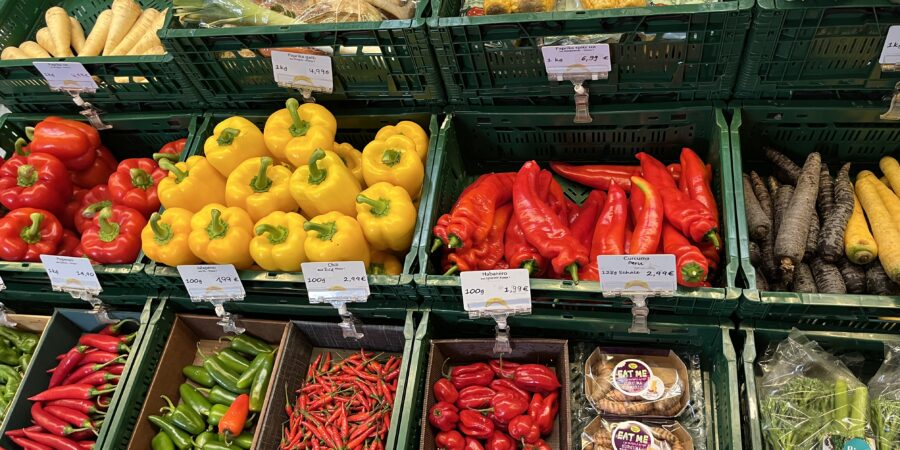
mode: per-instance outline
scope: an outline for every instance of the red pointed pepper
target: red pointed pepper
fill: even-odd
[[[459,392],[447,378],[442,377],[433,385],[433,391],[435,399],[439,402],[445,402],[455,404],[459,396]]]
[[[439,433],[435,436],[435,445],[438,450],[464,450],[466,440],[460,432],[453,430],[446,430]]]
[[[504,255],[507,262],[511,268],[523,268],[528,270],[530,276],[541,276],[546,268],[546,261],[537,249],[528,242],[519,224],[515,214],[512,214],[504,238]]]
[[[487,364],[481,362],[477,362],[471,364],[453,367],[450,372],[449,378],[451,383],[458,389],[462,389],[469,386],[488,386],[495,376]]]
[[[629,254],[652,254],[658,251],[661,235],[661,231],[663,220],[663,200],[654,186],[641,177],[632,177],[633,186],[637,187],[643,195],[643,204],[640,209],[640,213],[636,218],[630,244]]]
[[[515,369],[513,381],[520,388],[528,392],[537,392],[546,393],[551,392],[557,389],[561,386],[555,372],[546,366],[538,364],[523,364]]]
[[[569,207],[576,208],[578,207],[566,197],[560,185],[553,176],[553,173],[547,170],[541,170],[538,176],[538,191],[540,198],[546,201],[551,208],[563,223],[569,224]]]
[[[496,394],[497,393],[488,387],[482,386],[468,386],[459,391],[459,396],[455,405],[461,409],[480,409],[488,407]]]
[[[96,156],[91,166],[84,170],[70,173],[70,179],[74,185],[82,188],[89,189],[99,185],[103,185],[107,183],[110,176],[116,169],[118,163],[114,155],[104,146],[100,144],[95,151]]]
[[[81,233],[91,225],[94,217],[104,208],[112,205],[111,197],[107,186],[105,184],[92,187],[83,197],[78,209],[77,213],[74,217],[74,221],[76,230]]]
[[[678,284],[688,287],[697,287],[706,280],[708,273],[708,268],[705,256],[701,252],[698,248],[693,245],[676,229],[668,223],[664,223],[662,232],[663,246],[664,253],[673,254],[676,259],[676,271]]]
[[[473,410],[464,410],[459,413],[460,421],[459,419],[458,428],[460,432],[467,436],[480,439],[485,439],[491,436],[494,430],[494,423],[480,412]]]
[[[684,147],[682,150],[680,157],[682,172],[682,176],[680,181],[685,187],[690,198],[697,201],[705,207],[711,213],[718,229],[718,210],[716,200],[711,188],[710,179],[705,164],[695,152],[689,148]]]
[[[459,420],[458,408],[453,404],[446,402],[437,402],[432,408],[429,414],[429,422],[435,427],[443,431],[447,431],[452,430],[456,427]]]
[[[39,261],[40,254],[55,254],[63,238],[63,230],[62,226],[52,213],[44,210],[29,208],[20,208],[10,212],[0,220],[0,260],[11,261],[27,261],[32,262]]]
[[[160,180],[166,177],[166,172],[157,165],[151,158],[132,158],[121,161],[115,172],[109,178],[108,187],[113,203],[130,207],[138,211],[146,217],[159,210],[160,204],[157,192],[157,185]]]
[[[607,194],[601,191],[593,190],[582,204],[579,209],[578,217],[570,224],[570,228],[573,234],[585,247],[590,248],[592,244],[593,233],[597,224],[599,214],[607,199]]]
[[[433,252],[449,242],[448,232],[447,228],[449,225],[452,211],[456,210],[460,203],[460,201],[468,196],[469,191],[476,188],[489,175],[482,175],[462,191],[451,209],[451,213],[445,214],[439,217],[433,230],[433,233],[435,237],[431,250]]]
[[[31,129],[26,129],[26,133],[32,141],[28,147],[31,152],[38,153],[50,153],[64,163],[69,170],[78,171],[87,169],[92,165],[96,157],[95,149],[101,145],[98,131],[86,123],[57,117],[48,117]]]
[[[606,203],[601,211],[592,236],[590,256],[590,262],[582,273],[583,278],[596,281],[600,278],[597,265],[597,256],[602,255],[619,255],[626,254],[625,247],[625,232],[629,214],[627,197],[624,190],[617,184],[613,184],[609,189]]]
[[[559,175],[565,178],[595,189],[607,190],[612,183],[626,189],[630,187],[630,176],[640,174],[640,166],[608,165],[574,165],[557,162],[551,162],[550,165],[553,171]]]
[[[507,226],[512,213],[512,207],[509,203],[497,208],[493,217],[494,221],[486,238],[475,244],[457,250],[449,256],[449,261],[456,265],[459,271],[480,270],[490,270],[497,269],[504,256],[504,237]],[[456,271],[451,268],[451,273]]]
[[[476,187],[463,192],[452,211],[447,230],[448,234],[446,243],[449,247],[458,248],[474,245],[486,238],[494,221],[494,216],[497,208],[503,204],[508,202],[512,194],[512,185],[515,178],[515,173],[495,173],[484,175]]]
[[[52,155],[33,153],[27,156],[22,156],[17,148],[17,155],[12,157],[0,166],[0,204],[10,210],[26,207],[38,208],[58,213],[62,212],[66,203],[72,196],[72,185],[65,167],[61,161]]]
[[[123,206],[115,205],[108,208],[104,208],[94,220],[93,224],[86,229],[82,237],[82,246],[86,256],[102,264],[117,264],[132,263],[136,260],[141,248],[141,232],[146,224],[146,220],[139,211]]]

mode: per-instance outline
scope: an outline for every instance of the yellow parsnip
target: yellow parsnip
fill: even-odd
[[[79,56],[99,56],[103,50],[108,34],[112,17],[112,10],[105,10],[98,16],[93,28],[88,36],[82,49],[79,53]]]
[[[75,53],[80,54],[84,46],[86,38],[85,37],[84,30],[77,18],[69,16],[70,23],[71,41],[71,46],[75,49]]]
[[[55,46],[53,42],[49,28],[45,27],[38,30],[35,38],[38,44],[43,48],[50,54],[55,57],[60,57],[60,55],[56,53]]]
[[[56,53],[52,51],[50,53],[60,57],[73,56],[71,49],[71,23],[67,12],[61,7],[56,6],[48,9],[45,13],[45,20],[50,33],[52,44]]]
[[[153,25],[160,12],[153,8],[148,8],[141,13],[141,15],[115,49],[108,54],[113,55],[123,55],[127,54],[129,50],[135,46],[141,38],[149,34],[155,34],[155,31],[151,31]]]
[[[891,187],[895,194],[900,195],[900,165],[896,159],[887,155],[879,161],[879,166],[885,177],[888,181],[887,185]]]
[[[857,195],[868,218],[878,247],[879,259],[887,275],[895,282],[900,282],[900,233],[894,223],[890,213],[881,199],[876,186],[877,179],[873,176],[857,177],[856,186]]]
[[[112,17],[102,55],[110,55],[129,32],[142,13],[140,6],[132,0],[114,0],[111,7]]]
[[[42,46],[37,43],[33,41],[26,41],[19,44],[19,49],[25,53],[31,58],[50,58],[51,56]]]
[[[30,58],[27,54],[17,47],[13,46],[8,46],[3,49],[2,53],[0,53],[0,60],[28,59]]]

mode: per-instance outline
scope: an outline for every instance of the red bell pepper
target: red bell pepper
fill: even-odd
[[[83,197],[77,213],[74,217],[75,228],[79,233],[83,233],[91,224],[96,216],[103,209],[112,205],[112,202],[107,185],[99,185],[90,189],[87,194]]]
[[[74,232],[67,230],[63,230],[63,235],[56,253],[57,255],[62,256],[79,257],[83,256],[83,252],[81,249],[81,244],[80,239]]]
[[[447,378],[442,377],[433,385],[433,391],[435,399],[439,402],[445,402],[455,404],[459,396],[459,392]]]
[[[547,202],[540,198],[538,187],[539,167],[535,161],[529,161],[523,165],[516,177],[513,192],[513,199],[516,217],[529,243],[536,247],[544,257],[551,260],[552,269],[558,273],[569,273],[576,282],[578,278],[578,268],[588,263],[588,250],[570,231],[567,224],[557,216]]]
[[[561,386],[555,372],[546,366],[538,364],[523,364],[515,369],[513,381],[520,388],[528,392],[535,392],[548,393],[557,389]]]
[[[166,177],[166,172],[157,165],[151,158],[130,158],[122,161],[118,166],[115,173],[109,177],[108,187],[113,203],[130,207],[138,211],[146,217],[160,209],[160,203],[157,192],[157,185],[160,180]]]
[[[464,435],[480,439],[485,439],[491,436],[494,430],[494,423],[480,412],[473,410],[464,410],[459,413],[459,419],[458,428]]]
[[[491,417],[497,424],[509,424],[514,418],[527,412],[529,402],[527,397],[523,397],[516,392],[511,390],[500,390],[491,398],[490,405],[493,413]]]
[[[537,249],[528,242],[519,224],[515,214],[512,214],[504,238],[504,255],[507,262],[511,268],[523,268],[528,270],[530,276],[540,276],[546,268],[546,261]]]
[[[509,361],[505,361],[502,359],[493,359],[488,362],[489,366],[494,373],[496,377],[509,379],[513,378],[515,370],[521,364]]]
[[[33,208],[21,208],[9,212],[6,216],[0,219],[0,259],[7,261],[23,261],[34,262],[39,261],[40,254],[55,254],[62,240],[63,234],[63,227],[53,214],[47,211]]]
[[[438,450],[464,450],[466,440],[460,432],[453,430],[446,430],[439,433],[435,436],[435,445]]]
[[[718,229],[718,210],[716,200],[711,187],[705,164],[695,152],[689,148],[684,147],[680,156],[682,171],[682,177],[680,181],[682,183],[690,198],[697,201],[707,209],[715,220],[716,226]]]
[[[110,175],[116,170],[118,163],[115,157],[105,146],[101,145],[95,151],[96,157],[91,166],[84,170],[70,173],[71,180],[74,185],[82,188],[89,189],[95,186],[107,183]]]
[[[463,192],[452,211],[447,228],[447,240],[445,244],[452,248],[463,248],[479,243],[487,237],[494,222],[494,216],[497,208],[503,204],[508,202],[512,194],[512,185],[515,178],[515,173],[495,173],[484,175],[476,187]]]
[[[48,153],[60,159],[67,168],[74,171],[81,171],[90,168],[97,156],[96,150],[101,144],[99,135],[96,129],[85,123],[56,117],[48,117],[33,128],[26,129],[26,134],[32,141],[28,146],[29,151],[36,153]]]
[[[62,211],[56,218],[60,221],[65,229],[70,230],[76,230],[74,219],[80,208],[81,201],[89,191],[86,189],[75,187],[72,194],[72,198],[67,202]]]
[[[141,232],[146,224],[146,219],[137,211],[128,207],[117,205],[103,209],[94,220],[91,226],[86,229],[82,237],[82,246],[86,256],[102,264],[116,264],[133,263],[141,249]]]
[[[607,190],[611,184],[615,184],[627,189],[630,187],[630,176],[640,174],[640,166],[608,165],[583,165],[579,166],[557,162],[551,162],[550,165],[553,171],[564,178],[574,181],[595,189]]]
[[[516,442],[512,438],[501,431],[495,430],[487,440],[485,446],[485,450],[516,450]]]
[[[455,405],[461,409],[480,409],[488,407],[496,394],[497,393],[488,387],[482,386],[468,386],[459,391],[459,397]]]
[[[161,147],[157,153],[153,155],[155,160],[157,160],[161,157],[168,159],[173,162],[180,161],[182,153],[187,141],[187,138],[183,138],[167,143],[162,147]],[[157,156],[162,154],[163,156]]]
[[[678,283],[683,286],[690,287],[697,287],[707,279],[709,269],[705,257],[698,248],[693,245],[676,229],[668,223],[664,223],[662,231],[663,249],[664,253],[674,255],[676,259],[676,272]]]
[[[548,444],[542,439],[540,439],[533,443],[526,443],[522,446],[521,450],[552,450],[552,447]]]
[[[663,200],[654,186],[641,177],[632,177],[632,183],[642,193],[643,201],[639,214],[635,219],[635,224],[630,241],[629,254],[652,254],[658,251],[663,220]],[[631,202],[635,202],[634,197]]]
[[[597,190],[593,190],[585,200],[580,207],[578,216],[575,221],[570,223],[570,228],[573,234],[585,247],[590,248],[592,244],[593,233],[598,219],[598,215],[606,202],[607,194]]]
[[[469,386],[488,386],[495,376],[487,364],[481,362],[477,362],[471,364],[453,367],[450,372],[449,377],[450,382],[458,389],[462,389]]]
[[[535,393],[529,405],[528,414],[539,428],[542,436],[548,436],[552,431],[553,427],[559,407],[558,396],[558,391],[555,391],[544,397],[539,393]]]
[[[45,154],[32,154],[25,156],[18,154],[5,162],[0,168],[0,204],[11,210],[26,207],[37,208],[59,213],[63,210],[66,203],[72,196],[72,185],[65,167],[60,160],[51,155]]]
[[[484,448],[478,440],[471,438],[467,437],[466,439],[465,437],[465,443],[464,450],[484,450]]]
[[[513,418],[509,423],[508,429],[510,436],[517,441],[520,441],[526,443],[536,443],[541,437],[540,429],[531,417],[527,415],[521,415]]]
[[[509,379],[505,379],[505,378],[493,380],[490,384],[491,389],[497,392],[506,391],[510,391],[518,395],[526,401],[530,398],[530,394],[523,390],[510,380],[512,377]]]
[[[446,402],[437,402],[432,408],[429,414],[429,422],[435,427],[443,431],[447,431],[452,430],[456,427],[459,420],[458,408],[453,404]]]

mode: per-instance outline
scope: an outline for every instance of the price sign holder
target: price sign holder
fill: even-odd
[[[509,316],[531,314],[531,295],[528,271],[524,269],[509,269],[505,270],[475,271],[461,272],[460,277],[464,308],[469,314],[470,319],[489,317],[496,321],[494,353],[511,353],[509,328],[507,320]]]
[[[0,278],[0,292],[1,292],[6,289],[6,287],[5,283],[2,278],[1,276]]]
[[[290,52],[274,50],[270,53],[273,69],[273,78],[278,86],[293,89],[299,90],[305,103],[315,102],[312,92],[333,93],[333,68],[331,56],[325,55]],[[334,52],[330,47],[315,47],[328,52]]]
[[[102,292],[102,288],[89,259],[82,257],[69,257],[50,255],[40,255],[40,259],[48,275],[53,290],[59,292],[66,292],[74,298],[88,302],[97,316],[99,321],[103,323],[114,323],[115,321],[108,316],[108,309],[98,296]]]
[[[308,292],[310,304],[330,303],[337,311],[342,320],[340,325],[344,338],[361,339],[364,335],[357,330],[357,325],[361,323],[347,308],[348,303],[366,302],[370,294],[370,290],[365,265],[362,261],[341,261],[343,262],[302,263],[301,268]]]
[[[81,63],[62,61],[58,62],[50,61],[36,61],[32,63],[37,70],[41,72],[50,87],[51,91],[58,92],[64,92],[71,96],[74,103],[82,108],[81,114],[86,117],[91,125],[98,130],[104,130],[113,127],[104,123],[100,117],[101,111],[81,98],[81,93],[95,93],[98,88],[97,84]]]
[[[591,123],[593,120],[589,113],[589,89],[583,84],[590,80],[594,81],[608,79],[608,74],[611,70],[611,58],[608,44],[582,44],[580,45],[546,46],[541,47],[542,55],[549,80],[555,81],[569,81],[573,83],[575,103],[575,112],[574,123]]]
[[[11,320],[7,315],[14,312],[5,307],[4,303],[0,303],[0,326],[10,328],[15,328],[17,325],[17,323]]]
[[[225,303],[233,301],[241,301],[247,296],[234,265],[180,265],[177,269],[187,290],[192,302],[210,302],[214,307],[215,313],[220,319],[218,323],[226,333],[242,334],[246,330],[235,323],[239,316],[225,311]]]
[[[891,100],[888,111],[887,111],[879,117],[883,120],[892,120],[896,121],[900,120],[900,81],[895,86],[892,94],[891,95]],[[898,64],[897,68],[900,68],[900,64]]]
[[[628,332],[633,333],[649,333],[648,321],[649,309],[646,302],[648,297],[657,296],[673,296],[677,288],[675,260],[674,254],[660,254],[658,255],[598,255],[598,265],[600,276],[600,288],[604,296],[612,296],[625,297],[631,299],[633,320]]]

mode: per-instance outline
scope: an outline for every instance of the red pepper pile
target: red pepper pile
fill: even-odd
[[[340,361],[333,361],[331,352],[321,353],[309,367],[303,388],[297,390],[297,398],[293,408],[289,403],[285,409],[289,419],[284,429],[281,450],[320,449],[373,450],[384,449],[398,381],[401,359],[393,356],[382,362],[378,362],[378,355],[361,350]]]
[[[433,249],[447,247],[442,259],[443,269],[447,275],[460,271],[524,268],[533,276],[598,280],[597,255],[605,255],[666,253],[676,255],[678,284],[689,287],[708,286],[708,279],[719,263],[718,211],[711,185],[711,169],[690,148],[683,148],[679,163],[666,166],[646,153],[636,154],[640,166],[597,165],[577,166],[551,162],[551,167],[558,175],[596,189],[578,206],[569,200],[550,171],[541,169],[535,161],[526,162],[517,173],[495,173],[483,175],[463,191],[452,210],[439,218],[432,232],[436,237]]]
[[[429,411],[428,420],[436,430],[435,441],[437,449],[450,450],[551,450],[550,446],[543,439],[552,433],[559,407],[558,399],[560,384],[555,372],[546,366],[535,364],[522,364],[501,360],[492,360],[488,363],[479,362],[452,368],[449,374],[437,381],[432,388],[436,403]]]
[[[141,248],[140,234],[149,216],[160,208],[156,185],[166,174],[152,158],[133,158],[117,162],[113,155],[101,142],[97,130],[82,122],[54,117],[49,117],[26,131],[31,143],[21,139],[16,143],[15,155],[0,165],[0,204],[11,211],[0,220],[0,260],[38,262],[40,254],[55,254],[65,256],[86,256],[100,264],[133,263]],[[184,146],[186,138],[168,144],[160,150],[164,157],[178,157]]]
[[[31,410],[33,426],[9,431],[5,434],[15,443],[26,449],[38,449],[47,448],[69,450],[88,449],[93,448],[94,442],[104,419],[112,394],[115,390],[125,366],[135,334],[121,334],[124,325],[136,323],[129,319],[107,326],[97,333],[82,334],[76,346],[58,357],[59,364],[49,371],[52,375],[47,390],[29,398],[33,403]]]

